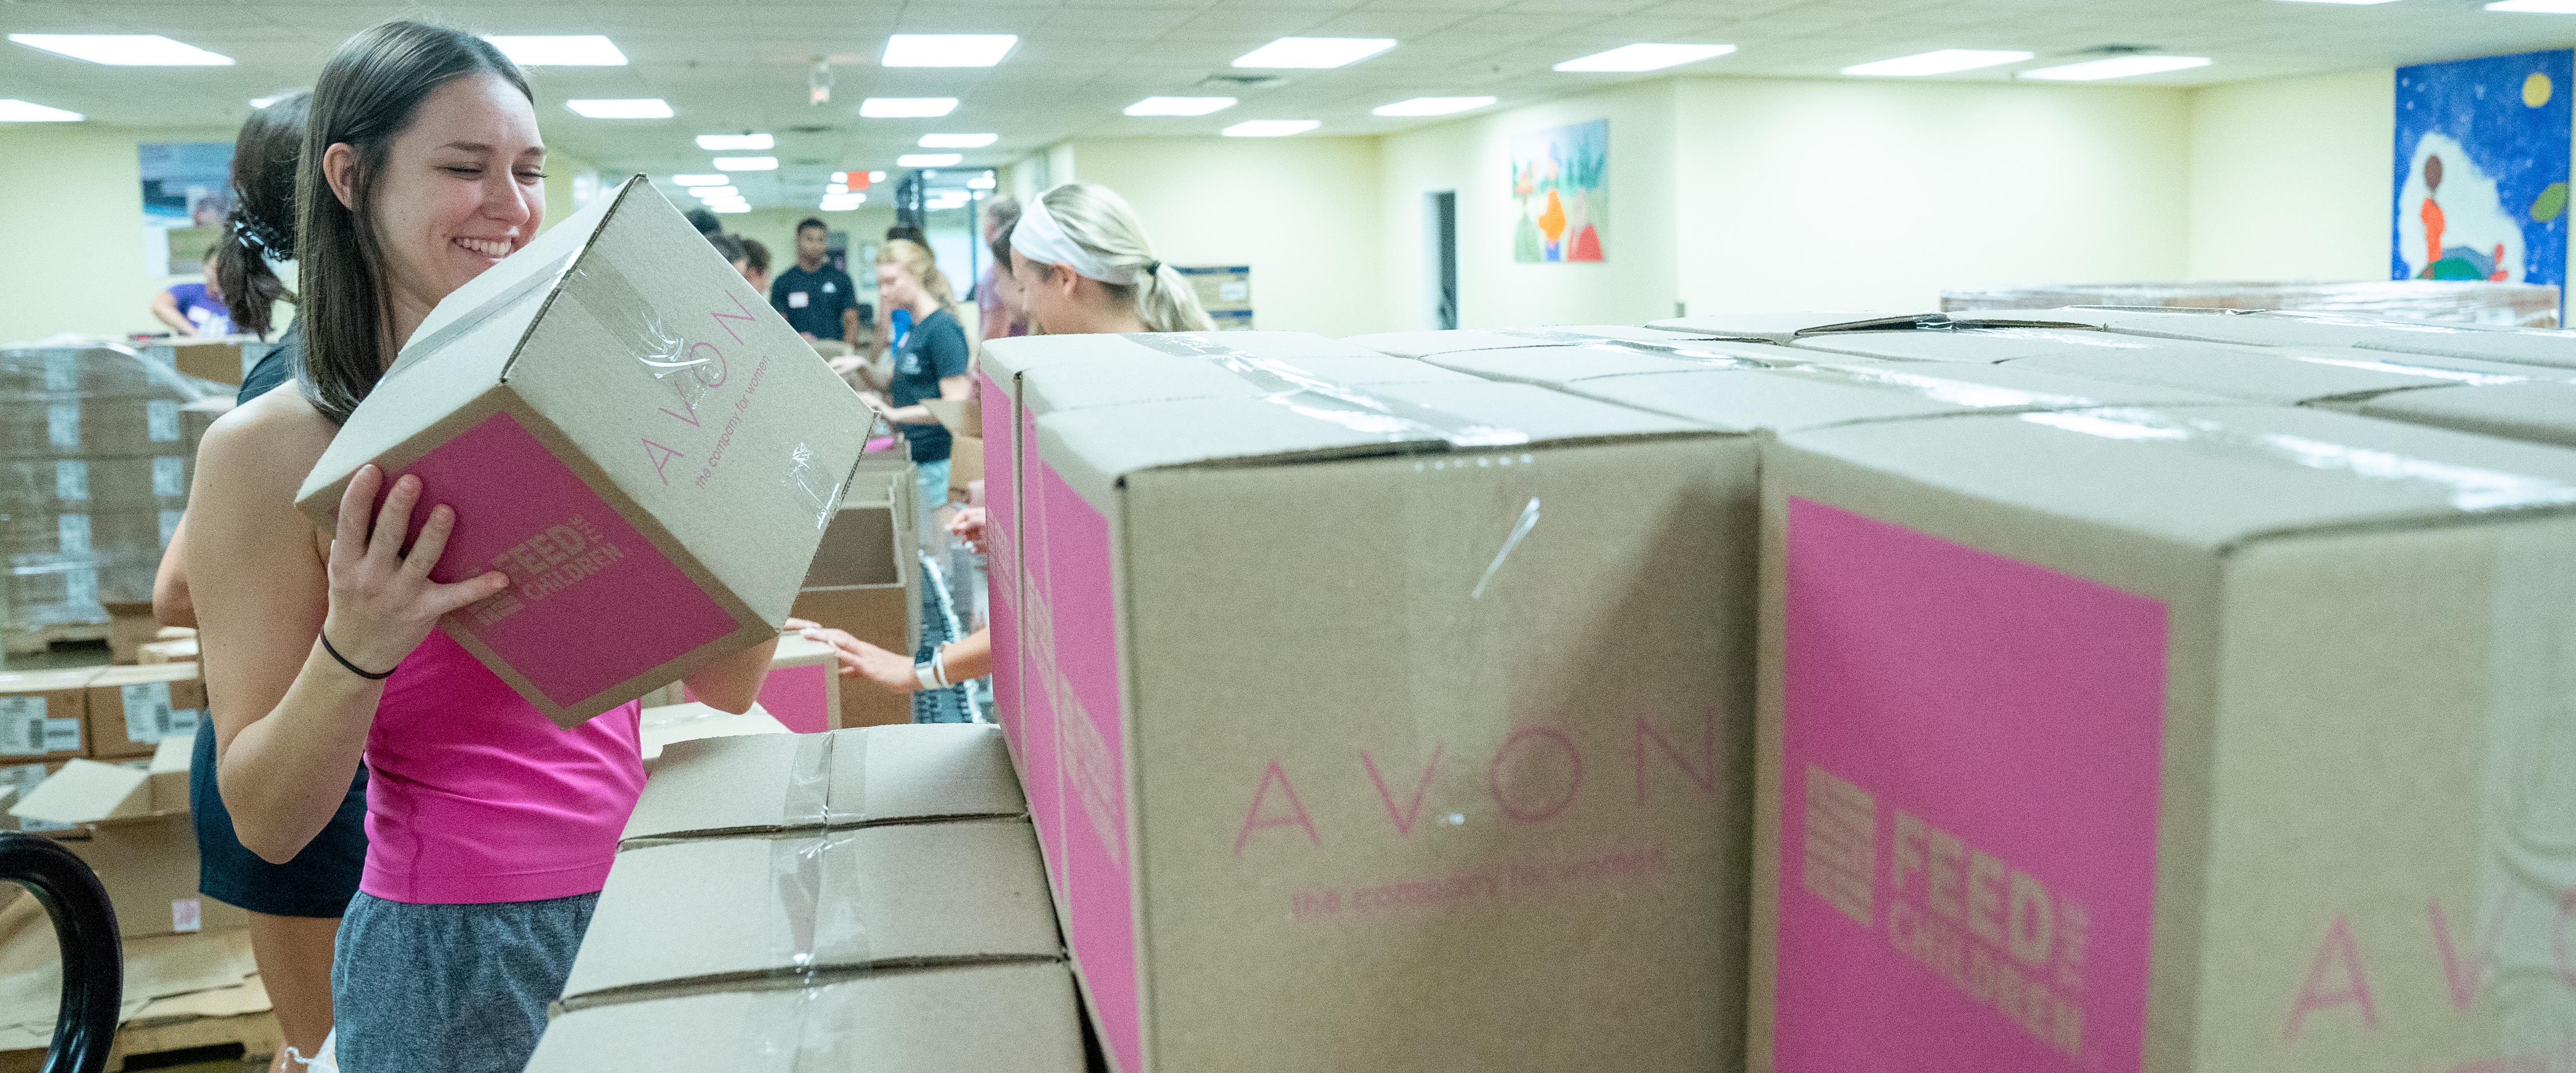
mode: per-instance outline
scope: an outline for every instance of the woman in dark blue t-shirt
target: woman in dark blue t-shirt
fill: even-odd
[[[962,327],[948,308],[956,299],[927,247],[900,238],[886,243],[877,256],[876,268],[880,297],[890,308],[910,311],[915,323],[894,351],[889,389],[891,405],[879,407],[902,430],[909,445],[925,531],[932,525],[931,514],[946,504],[950,473],[951,435],[921,403],[931,399],[964,400],[971,396],[968,343]]]

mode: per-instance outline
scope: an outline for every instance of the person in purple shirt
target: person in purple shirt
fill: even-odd
[[[180,336],[225,336],[233,333],[233,323],[215,272],[216,252],[210,249],[204,262],[205,278],[203,282],[177,284],[154,297],[151,307],[153,315]]]

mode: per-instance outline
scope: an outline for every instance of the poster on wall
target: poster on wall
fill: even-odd
[[[1518,211],[1513,244],[1516,262],[1604,262],[1604,239],[1607,228],[1607,119],[1518,134],[1511,143],[1512,199]]]
[[[2571,165],[2571,75],[2576,75],[2576,50],[2555,50],[2401,67],[2396,74],[2395,204],[2391,272],[2394,279],[2479,280],[2558,285],[2564,292],[2568,254],[2568,196]]]
[[[234,145],[228,142],[140,143],[138,153],[144,223],[146,272],[151,275],[198,275],[202,259],[220,237],[229,205],[229,172]]]

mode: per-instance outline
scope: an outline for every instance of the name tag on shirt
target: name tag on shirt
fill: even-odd
[[[792,309],[799,309],[806,308],[809,304],[809,296],[807,292],[797,291],[788,293],[788,306]]]

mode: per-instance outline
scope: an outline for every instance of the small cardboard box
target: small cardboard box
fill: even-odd
[[[245,375],[244,344],[249,343],[255,354],[265,352],[266,346],[252,336],[198,339],[177,339],[153,345],[149,349],[166,355],[180,373],[219,384],[240,385]]]
[[[150,601],[103,601],[102,605],[110,616],[108,639],[113,662],[128,665],[138,663],[141,646],[154,640],[161,627],[155,619]]]
[[[208,703],[197,663],[172,663],[147,666],[122,666],[103,669],[89,681],[86,705],[91,755],[104,759],[150,756],[164,739],[191,739]]]
[[[674,746],[646,785],[623,835],[625,841],[768,833],[889,822],[1024,815],[1027,810],[997,728],[982,724],[924,724],[843,730],[827,734],[714,739]]]
[[[60,841],[96,872],[114,905],[120,934],[128,940],[150,936],[246,928],[248,919],[244,911],[198,893],[199,862],[193,822],[185,811],[92,823],[60,836]]]
[[[1851,425],[1785,434],[1766,450],[1752,1069],[1983,1071],[2540,1069],[2559,1059],[2576,1001],[2564,974],[2576,831],[2567,700],[2576,657],[2576,452],[2299,408],[2212,407],[2025,413]]]
[[[789,634],[780,637],[756,698],[757,706],[791,733],[805,734],[829,731],[840,714],[840,684],[838,652],[828,644]],[[666,705],[696,702],[696,695],[680,682],[644,699],[646,710]]]
[[[442,628],[559,725],[574,725],[774,634],[839,500],[871,420],[863,404],[640,176],[566,220],[441,302],[316,465],[297,500],[307,514],[327,526],[349,477],[366,462],[424,478],[428,501],[452,504],[460,521],[435,577],[448,582],[499,568],[512,576],[511,590],[445,618]],[[564,644],[607,621],[617,623],[614,644]]]
[[[20,820],[65,826],[144,816],[155,810],[149,771],[79,758],[68,762],[19,799],[9,812]]]
[[[791,614],[909,658],[919,650],[922,604],[912,467],[908,461],[870,455],[852,475],[849,490],[813,556]],[[912,705],[908,696],[890,693],[863,679],[838,682],[835,728],[909,723]]]
[[[0,762],[58,760],[87,756],[87,682],[99,671],[92,669],[0,673]]]
[[[1061,961],[969,965],[868,975],[803,986],[761,987],[749,985],[580,1009],[551,1021],[528,1068],[529,1073],[632,1073],[637,1070],[818,1070],[856,1066],[908,1073],[1085,1073],[1084,1046],[1072,978]]]
[[[192,735],[167,737],[157,746],[148,769],[150,809],[156,812],[185,811],[191,809],[190,782],[195,740]]]
[[[885,825],[759,837],[677,841],[620,851],[563,991],[567,1010],[637,996],[648,988],[842,970],[1060,958],[1062,950],[1032,830],[1024,817]]]
[[[966,399],[953,401],[942,399],[926,400],[923,404],[951,435],[952,444],[949,492],[951,501],[962,502],[968,500],[969,487],[973,482],[982,480],[985,462],[980,401],[973,395]]]
[[[756,704],[748,711],[740,714],[725,712],[697,702],[683,702],[678,704],[643,709],[638,721],[643,758],[649,765],[656,762],[668,746],[679,742],[750,735],[786,735],[790,730]]]

